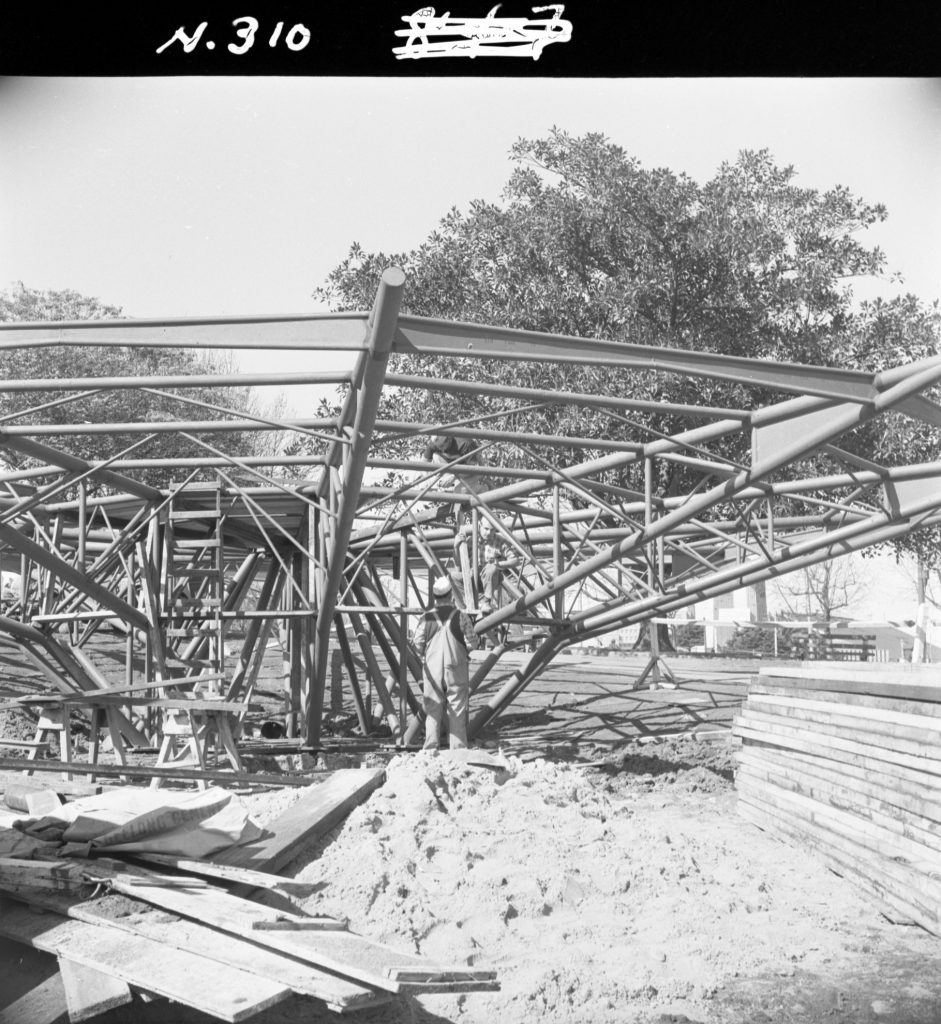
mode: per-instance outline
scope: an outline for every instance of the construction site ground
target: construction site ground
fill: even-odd
[[[736,816],[734,747],[729,729],[757,663],[685,658],[668,659],[678,681],[677,688],[631,690],[645,657],[573,653],[560,657],[477,742],[491,754],[503,754],[506,768],[479,767],[445,756],[343,748],[331,755],[338,765],[386,763],[388,781],[325,839],[305,850],[285,871],[317,886],[303,910],[349,917],[351,928],[378,941],[447,962],[495,968],[500,991],[422,996],[343,1016],[352,1023],[583,1024],[602,1022],[757,1024],[868,1024],[941,1024],[941,940],[914,926],[892,922],[854,886],[825,868],[811,851],[777,841]],[[11,1004],[46,978],[55,987],[55,960],[14,943],[0,945],[0,1007]],[[135,1002],[97,1017],[104,1024],[201,1024],[211,1018],[165,1001]],[[298,996],[251,1018],[259,1024],[336,1020],[337,1016]],[[241,795],[261,826],[290,805],[303,791],[289,788]],[[472,711],[506,681],[498,678],[474,698]],[[337,721],[351,710],[335,707]]]

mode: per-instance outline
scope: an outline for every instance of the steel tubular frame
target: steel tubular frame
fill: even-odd
[[[432,579],[447,573],[489,651],[474,665],[471,737],[492,724],[560,650],[619,629],[662,618],[702,600],[941,522],[941,461],[883,466],[843,448],[840,439],[874,418],[897,412],[938,428],[941,409],[930,396],[941,377],[941,356],[876,374],[549,335],[401,315],[405,274],[393,267],[383,273],[372,312],[336,315],[0,324],[0,349],[84,345],[348,352],[358,359],[353,371],[58,378],[0,381],[0,396],[51,391],[64,396],[0,418],[0,448],[30,462],[0,471],[0,565],[19,574],[18,595],[3,602],[0,639],[17,646],[43,686],[80,695],[108,683],[95,661],[95,644],[110,629],[125,643],[124,691],[177,694],[197,688],[246,707],[262,678],[269,635],[281,635],[286,730],[315,748],[323,742],[326,684],[334,648],[361,734],[387,728],[399,744],[413,741],[421,726],[421,667],[409,641],[412,624],[428,604]],[[773,403],[738,409],[658,402],[629,395],[478,384],[452,377],[447,361],[457,358],[611,367],[725,382],[779,396]],[[317,382],[348,387],[337,418],[273,419],[174,392],[193,388],[280,387]],[[82,422],[82,403],[91,396],[125,388],[163,396],[194,417],[109,424]],[[500,421],[514,413],[560,404],[607,416],[619,435],[540,434],[511,429]],[[398,390],[446,394],[466,409],[460,420],[411,423],[394,416]],[[291,432],[308,445],[303,455],[237,453],[206,434]],[[134,444],[109,459],[89,462],[36,438],[127,433]],[[108,720],[129,743],[161,733],[160,717],[127,714]],[[429,434],[476,442],[457,457],[429,463],[419,451]],[[443,361],[440,377],[387,372],[391,358],[405,353]],[[656,481],[665,462],[681,468],[694,481],[684,493],[662,493]],[[199,454],[173,459],[150,451],[151,443],[168,434],[186,439]],[[506,653],[528,654],[497,691],[480,700]],[[170,490],[148,483],[147,472],[171,468],[187,477]],[[651,624],[650,679],[668,670]],[[643,422],[647,414],[667,415],[682,428],[664,435]],[[75,409],[75,422],[36,422],[45,409]],[[499,568],[495,600],[483,592],[486,561]],[[751,455],[745,463],[728,458],[728,441]],[[642,491],[624,484],[626,471],[644,482]],[[312,471],[312,479],[290,479],[290,471]]]

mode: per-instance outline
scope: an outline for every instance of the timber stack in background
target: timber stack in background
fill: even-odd
[[[941,667],[915,665],[838,667],[808,661],[797,668],[763,668],[751,683],[734,731],[738,742],[736,784],[740,816],[779,837],[815,850],[832,869],[875,897],[890,920],[916,924],[941,937]]]

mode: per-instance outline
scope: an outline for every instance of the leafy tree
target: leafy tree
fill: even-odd
[[[760,627],[739,626],[721,649],[721,653],[725,655],[754,655],[767,657],[772,656],[789,656],[783,653],[783,645],[776,650],[774,628]]]
[[[705,642],[705,627],[699,622],[686,622],[678,621],[674,628],[675,647],[679,651],[690,650],[695,647],[703,646]]]
[[[187,350],[96,346],[57,346],[5,350],[4,375],[6,379],[45,379],[96,376],[176,375],[225,371],[228,365],[224,357],[207,357]],[[0,392],[0,422],[23,424],[111,423],[226,418],[222,413],[134,389],[102,391],[76,401],[60,402],[75,392],[54,390],[39,392]],[[0,321],[62,321],[125,317],[121,309],[70,290],[35,290],[20,282],[0,295]],[[90,460],[108,458],[140,440],[142,435],[117,434],[58,435],[39,439],[50,446]],[[206,450],[171,433],[162,433],[134,454],[158,458],[173,458],[208,454]],[[201,388],[182,391],[183,396],[239,410],[253,405],[248,388]],[[210,443],[230,453],[250,453],[257,440],[254,434],[222,433],[209,437]],[[3,449],[2,458],[14,470],[33,464],[31,460],[11,449]],[[181,470],[149,470],[146,475],[149,482],[159,486],[180,475]]]
[[[937,301],[928,306],[911,294],[888,302],[880,300],[863,304],[853,323],[852,354],[856,364],[874,372],[906,362],[913,362],[937,355],[941,349],[941,309]],[[899,413],[891,413],[855,431],[850,447],[876,463],[889,466],[915,462],[929,462],[938,458],[941,450],[941,430],[921,420]],[[908,534],[893,545],[899,556],[909,555],[929,570],[941,569],[941,530],[930,528]],[[941,388],[936,387],[927,395],[937,401],[941,398]]]
[[[777,581],[776,588],[790,618],[818,618],[829,623],[840,611],[850,609],[854,602],[862,598],[868,589],[868,584],[861,574],[858,564],[848,557],[841,557],[822,562],[797,571]]]
[[[937,300],[929,305],[910,294],[887,302],[880,300],[863,304],[854,321],[851,343],[854,362],[868,369],[878,371],[897,364],[936,356],[941,350],[941,309]],[[937,459],[941,450],[941,430],[921,420],[898,413],[892,413],[857,430],[847,446],[876,463],[891,466],[907,462],[929,462]],[[900,564],[911,567],[918,608],[916,615],[916,640],[912,660],[921,661],[927,654],[926,633],[931,584],[941,582],[941,528],[929,526],[914,531],[894,541],[890,546]],[[928,395],[937,402],[941,396],[941,388],[935,387]]]
[[[599,133],[576,137],[555,128],[544,139],[518,141],[509,152],[512,168],[500,203],[473,201],[465,213],[454,207],[416,250],[400,253],[368,252],[355,243],[314,294],[337,310],[369,309],[382,268],[396,262],[409,275],[403,310],[411,314],[611,340],[822,365],[853,366],[874,371],[937,354],[941,338],[939,305],[926,306],[913,296],[855,305],[852,280],[887,275],[884,253],[861,240],[866,229],[886,219],[887,211],[838,185],[823,191],[799,186],[793,166],[779,166],[768,151],[742,152],[703,184],[665,168],[647,168]],[[749,408],[773,398],[769,393],[714,381],[534,362],[455,360],[443,368],[440,359],[398,357],[396,371],[485,382],[590,392],[604,388],[640,399]],[[671,434],[684,426],[676,416],[651,412],[615,417],[601,410],[553,406],[509,415],[502,422],[509,429],[637,441],[656,431]],[[840,440],[841,446],[886,466],[939,457],[939,430],[907,416],[894,415],[869,422]],[[456,421],[516,407],[510,399],[403,390],[387,399],[381,415],[411,423]],[[895,552],[915,556],[923,599],[929,569],[941,569],[941,531],[929,528],[895,541]],[[683,493],[698,481],[685,468],[659,460],[656,486],[661,494]],[[487,460],[526,465],[540,454],[555,460],[565,455],[502,445],[487,451]],[[722,440],[721,454],[747,464],[746,437]],[[637,465],[613,474],[611,481],[641,491],[642,468]],[[812,475],[834,470],[828,457],[810,456],[800,466]],[[820,507],[791,500],[778,504],[780,514],[818,513]],[[404,439],[399,451],[418,452],[418,442]],[[820,496],[832,501],[849,496],[849,489]],[[571,458],[591,457],[583,448]]]
[[[357,243],[314,294],[337,310],[369,309],[382,268],[394,262],[409,275],[403,310],[412,314],[604,339],[825,364],[842,363],[852,315],[849,279],[884,272],[884,254],[859,242],[857,233],[887,216],[883,206],[865,203],[840,185],[824,192],[796,185],[794,168],[777,166],[768,151],[742,152],[704,185],[665,168],[647,169],[600,133],[577,138],[554,128],[544,140],[519,140],[509,153],[513,166],[501,203],[472,202],[466,214],[452,208],[423,244],[407,254],[366,253]],[[595,367],[567,367],[535,362],[455,360],[447,371],[460,379],[591,392],[603,384],[643,400],[746,406],[761,398],[734,385]],[[507,425],[535,432],[643,440],[646,428],[672,433],[683,425],[673,416],[651,413],[616,418],[603,411],[554,406],[508,417]],[[512,403],[485,396],[475,398],[404,390],[388,402],[384,414],[410,422],[449,421],[512,407]],[[401,372],[442,374],[441,362],[414,356],[397,360]],[[664,493],[685,488],[684,469],[664,463],[658,483]],[[524,453],[506,447],[496,455],[511,464],[528,460]],[[640,489],[639,469],[635,466],[617,482]],[[735,459],[746,453],[728,448],[726,454]]]

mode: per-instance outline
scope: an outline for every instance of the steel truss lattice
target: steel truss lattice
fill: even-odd
[[[285,708],[289,731],[320,744],[332,650],[340,654],[363,734],[374,728],[369,691],[398,740],[410,743],[421,727],[421,668],[408,640],[415,619],[428,605],[430,580],[448,573],[491,648],[475,665],[474,692],[505,671],[499,660],[510,650],[527,655],[502,687],[474,705],[470,736],[494,720],[561,650],[626,626],[662,618],[703,600],[936,524],[941,514],[941,461],[884,466],[841,448],[841,438],[880,416],[898,414],[941,427],[941,409],[928,395],[941,377],[941,357],[871,373],[573,338],[400,315],[405,275],[392,267],[384,274],[371,312],[318,316],[0,324],[0,347],[93,346],[292,349],[301,362],[329,349],[357,354],[350,373],[222,374],[5,381],[0,391],[56,392],[76,410],[74,423],[41,423],[10,416],[0,426],[0,448],[29,459],[29,467],[1,473],[0,536],[5,570],[16,560],[21,582],[0,620],[3,642],[25,656],[45,683],[63,692],[101,690],[106,681],[89,650],[103,625],[124,635],[128,666],[122,691],[182,694],[197,687],[235,705],[250,699],[269,638],[279,633],[284,643]],[[606,367],[735,385],[758,398],[753,408],[729,409],[642,401],[627,395],[481,385],[389,372],[389,358],[403,353],[438,359],[510,360]],[[381,401],[393,388],[497,397],[511,410],[550,404],[605,411],[613,419],[656,408],[684,426],[667,435],[639,426],[634,441],[529,434],[502,426],[499,416],[481,414],[453,422],[406,423],[379,417]],[[340,417],[274,420],[192,399],[187,389],[210,386],[280,387],[302,383],[348,384]],[[83,395],[132,388],[158,393],[179,417],[118,425],[81,422]],[[285,431],[311,440],[311,455],[232,455],[210,437],[223,432]],[[128,451],[94,463],[66,453],[49,438],[94,432],[134,436]],[[428,460],[402,441],[430,436],[472,441],[453,456]],[[152,439],[170,433],[186,438],[205,454],[177,459],[147,455]],[[664,463],[680,466],[692,484],[679,493],[662,493],[657,483]],[[160,725],[116,713],[111,723],[133,742]],[[481,579],[488,545],[498,553],[497,592],[485,598]],[[493,458],[502,444],[531,455],[527,465]],[[171,487],[154,487],[146,471],[171,468],[177,477]],[[616,479],[632,466],[644,486],[631,490]],[[662,668],[653,629],[650,670]]]

